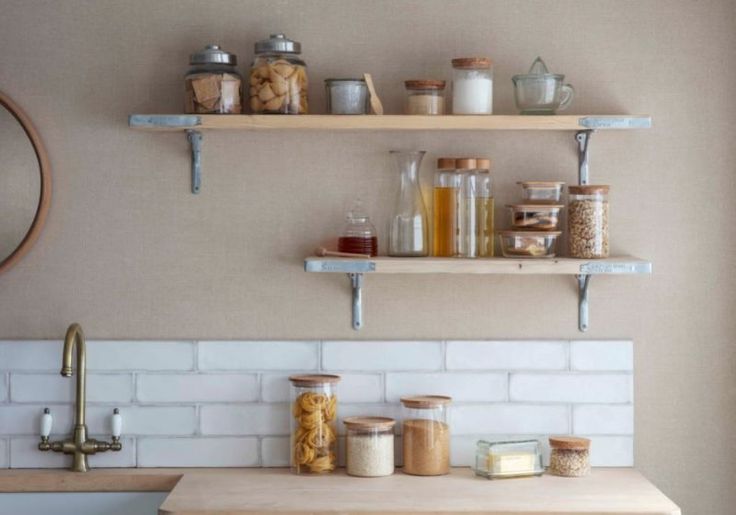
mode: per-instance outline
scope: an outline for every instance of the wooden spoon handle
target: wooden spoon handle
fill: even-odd
[[[318,247],[315,251],[316,255],[324,257],[324,256],[341,257],[361,258],[368,259],[372,256],[368,254],[352,253],[333,251],[327,249],[323,247]]]
[[[370,74],[364,72],[364,79],[367,85],[370,95],[370,99],[371,109],[373,112],[373,114],[380,115],[384,114],[383,106],[376,92],[372,78]]]

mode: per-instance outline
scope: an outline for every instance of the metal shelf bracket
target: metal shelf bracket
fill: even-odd
[[[579,303],[578,324],[579,331],[586,332],[589,327],[589,300],[588,296],[590,280],[592,276],[589,274],[578,274],[576,277],[578,284]]]
[[[585,185],[589,184],[589,152],[590,140],[594,131],[591,129],[578,131],[575,136],[578,147],[578,185]]]
[[[202,132],[195,130],[189,129],[186,130],[187,138],[191,147],[191,190],[193,194],[199,193],[201,188],[201,160],[202,138]]]
[[[348,276],[351,282],[352,290],[352,326],[355,331],[360,330],[363,324],[362,307],[362,290],[364,278],[363,273],[347,273]]]

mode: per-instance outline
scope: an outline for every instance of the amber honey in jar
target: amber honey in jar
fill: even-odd
[[[363,207],[363,203],[359,200],[355,200],[352,205],[346,216],[346,222],[342,232],[338,239],[338,251],[342,252],[368,255],[374,257],[378,255],[378,246],[377,235],[375,227],[370,220]]]

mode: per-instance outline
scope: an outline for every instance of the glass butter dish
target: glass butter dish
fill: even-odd
[[[492,479],[498,479],[541,475],[544,471],[542,464],[541,448],[538,440],[505,441],[493,442],[478,440],[477,445],[474,471],[476,475]]]

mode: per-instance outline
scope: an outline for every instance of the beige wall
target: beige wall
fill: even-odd
[[[129,112],[178,112],[188,53],[208,42],[218,42],[248,63],[254,41],[277,29],[302,42],[312,81],[311,104],[318,111],[323,106],[322,79],[372,71],[390,112],[401,108],[403,78],[448,77],[450,57],[485,54],[496,60],[496,112],[513,113],[510,76],[524,71],[538,53],[577,88],[573,113],[648,113],[654,117],[654,130],[595,135],[592,150],[593,181],[612,184],[613,249],[652,259],[655,272],[651,278],[593,278],[590,338],[630,337],[636,342],[636,465],[690,514],[732,514],[736,496],[732,481],[736,471],[736,354],[733,309],[736,288],[733,262],[734,176],[735,7],[732,1],[563,1],[551,2],[453,1],[76,1],[2,0],[0,26],[0,87],[30,112],[48,146],[55,174],[53,203],[45,233],[29,257],[0,279],[0,338],[58,338],[71,320],[81,321],[91,337],[103,338],[577,338],[575,287],[570,277],[368,277],[365,291],[365,330],[358,335],[349,328],[349,292],[345,277],[303,274],[302,259],[317,243],[336,235],[348,200],[360,193],[382,231],[394,198],[397,177],[386,151],[395,147],[428,149],[423,177],[431,177],[431,161],[441,154],[486,154],[493,157],[499,206],[516,198],[515,180],[526,178],[574,179],[576,160],[570,133],[429,134],[225,133],[205,136],[203,191],[197,196],[190,195],[188,149],[183,135],[134,132],[125,127]]]

